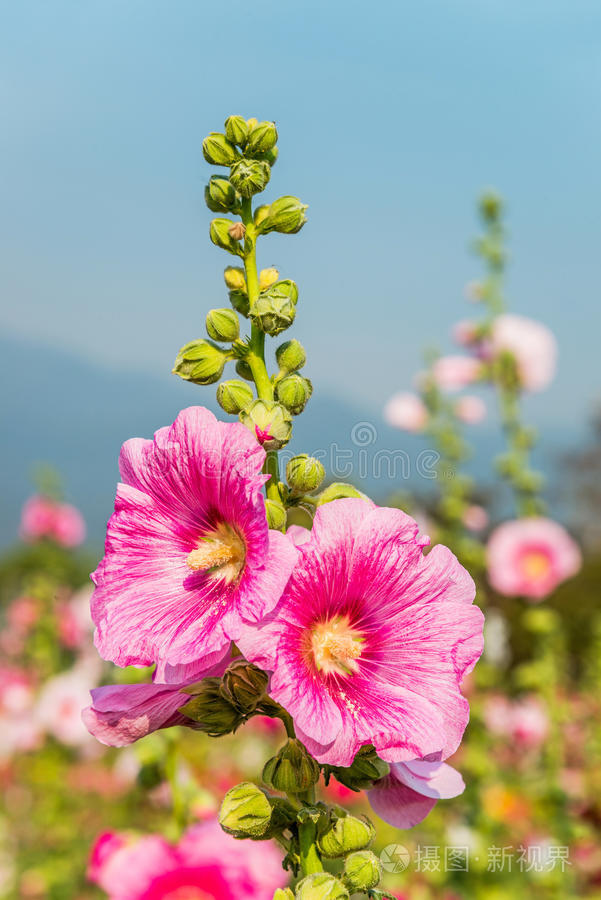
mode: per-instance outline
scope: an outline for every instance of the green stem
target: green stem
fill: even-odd
[[[323,868],[316,844],[316,826],[312,821],[308,821],[299,825],[299,834],[300,858],[302,874],[307,875],[323,871]]]
[[[184,799],[179,785],[177,768],[178,756],[178,749],[176,739],[170,736],[167,745],[165,764],[165,773],[171,789],[173,818],[174,824],[178,834],[181,834],[187,823],[187,814]]]
[[[250,351],[247,358],[254,380],[258,398],[268,403],[273,402],[274,397],[273,386],[265,364],[265,334],[253,324],[251,328]],[[241,217],[246,229],[246,238],[250,248],[244,257],[244,264],[250,308],[252,308],[260,293],[258,271],[256,257],[256,229],[254,224],[251,198],[242,201]],[[264,468],[265,473],[270,475],[270,479],[266,486],[266,495],[270,499],[280,503],[279,484],[279,465],[277,451],[268,451]]]

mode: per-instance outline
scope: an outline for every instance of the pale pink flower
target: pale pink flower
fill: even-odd
[[[201,407],[191,407],[181,412],[172,426],[157,430],[153,440],[131,439],[124,444],[120,456],[121,483],[117,489],[115,512],[108,523],[105,556],[93,576],[96,587],[92,600],[92,616],[97,628],[95,640],[101,655],[122,666],[158,664],[160,679],[165,666],[195,662],[204,657],[208,666],[222,657],[232,640],[236,640],[243,624],[260,621],[277,603],[296,559],[296,550],[281,532],[268,530],[262,486],[268,478],[261,472],[266,453],[241,423],[219,423],[212,413]]]
[[[77,665],[71,669],[53,677],[44,684],[38,696],[34,716],[40,727],[61,743],[70,746],[85,745],[90,741],[90,737],[82,721],[82,709],[88,702],[93,673],[84,665]]]
[[[471,395],[465,395],[458,399],[455,405],[455,414],[461,421],[467,424],[477,424],[485,419],[487,411],[486,405],[480,397]]]
[[[23,506],[21,521],[21,535],[25,540],[34,541],[43,538],[48,538],[66,547],[74,547],[82,543],[85,538],[86,530],[85,523],[81,514],[76,508],[68,504],[60,503],[41,495],[32,496]]]
[[[188,829],[177,844],[170,844],[162,836],[150,835],[136,839],[109,832],[100,836],[92,852],[87,876],[105,891],[109,900],[191,900],[272,900],[275,889],[286,886],[287,877],[281,866],[281,854],[271,842],[239,841],[223,832],[214,818]]]
[[[487,547],[488,579],[495,590],[507,596],[521,596],[535,600],[539,600],[551,593],[559,584],[579,571],[581,564],[581,554],[578,546],[562,526],[542,516],[509,521],[498,526],[490,536]]]
[[[553,333],[541,323],[519,315],[506,314],[498,317],[494,322],[490,342],[490,353],[495,356],[502,352],[510,352],[515,358],[519,377],[523,387],[530,391],[540,391],[547,387],[554,377],[557,358],[557,344]]]
[[[374,787],[368,791],[369,802],[375,813],[387,823],[399,828],[412,828],[427,816],[438,800],[456,797],[464,791],[465,785],[460,773],[434,756],[427,759],[416,759],[401,763],[391,763],[389,775],[375,783]]]
[[[40,744],[41,732],[32,714],[34,699],[33,685],[27,673],[17,667],[4,666],[0,668],[0,760],[8,759],[17,753],[34,749]]]
[[[479,379],[482,367],[481,362],[474,357],[458,355],[447,355],[436,360],[432,368],[432,375],[439,388],[444,391],[451,392],[465,388]]]
[[[475,342],[478,332],[478,326],[474,321],[468,320],[461,320],[454,325],[452,329],[452,335],[455,342],[462,346],[470,346]]]
[[[536,695],[528,695],[517,700],[511,701],[502,696],[494,696],[487,699],[484,708],[484,722],[491,733],[503,736],[512,742],[524,747],[536,747],[543,743],[549,732],[549,717],[543,704]]]
[[[295,721],[298,736],[320,762],[348,767],[361,746],[372,743],[382,758],[396,763],[442,751],[445,758],[457,748],[468,719],[468,704],[459,691],[462,678],[473,667],[482,650],[482,613],[472,603],[475,591],[472,579],[448,549],[440,545],[424,556],[423,547],[427,540],[419,537],[417,524],[401,510],[378,508],[367,500],[343,499],[318,507],[310,539],[299,546],[299,560],[276,611],[257,628],[246,628],[237,643],[246,658],[272,673],[270,695],[287,709]]]
[[[391,426],[414,433],[422,431],[427,424],[428,412],[422,400],[418,395],[408,392],[399,392],[391,397],[384,408],[384,419]]]
[[[488,512],[481,505],[472,504],[465,509],[462,519],[463,523],[468,530],[476,532],[481,531],[487,527],[489,520]]]

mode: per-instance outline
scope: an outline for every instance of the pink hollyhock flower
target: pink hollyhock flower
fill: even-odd
[[[477,424],[484,420],[487,411],[486,404],[479,396],[466,395],[457,400],[455,407],[455,413],[460,420],[467,424]]]
[[[461,320],[454,325],[452,331],[452,335],[455,342],[462,346],[469,346],[475,342],[478,332],[478,324],[470,320]]]
[[[101,835],[92,851],[88,877],[105,891],[110,900],[204,900],[272,900],[275,889],[286,886],[287,877],[281,867],[281,854],[270,842],[238,841],[222,831],[216,820],[212,819],[190,828],[175,846],[156,834],[132,840],[112,833]]]
[[[501,696],[489,698],[486,702],[484,710],[484,722],[491,733],[503,736],[523,747],[536,747],[543,743],[549,732],[549,717],[541,701],[534,695],[530,695],[516,701],[510,701]]]
[[[242,423],[219,423],[211,412],[201,407],[191,407],[181,412],[172,426],[157,430],[153,441],[132,438],[123,445],[120,457],[121,484],[117,488],[115,511],[108,524],[105,557],[92,577],[97,586],[92,599],[92,616],[97,627],[95,639],[101,655],[121,666],[159,664],[159,677],[165,665],[194,662],[203,656],[218,659],[240,632],[243,622],[257,622],[276,605],[297,557],[293,546],[282,533],[268,530],[261,487],[268,477],[260,473],[266,454]]]
[[[522,385],[526,390],[539,391],[547,387],[554,377],[557,357],[557,345],[553,333],[541,323],[519,315],[507,314],[497,317],[493,326],[490,343],[490,349],[493,356],[505,351],[511,353],[515,358],[519,375]]]
[[[76,665],[72,669],[55,676],[45,683],[38,696],[34,716],[40,727],[52,735],[60,742],[69,746],[84,745],[90,741],[90,737],[82,721],[82,709],[89,699],[90,683],[98,673],[92,671],[84,665]]]
[[[456,797],[464,791],[465,785],[462,776],[453,768],[439,759],[429,758],[391,764],[390,773],[375,784],[368,794],[370,804],[377,815],[389,824],[399,828],[412,828],[427,816],[438,800]]]
[[[194,726],[193,721],[177,710],[191,699],[183,690],[187,685],[198,681],[203,677],[222,675],[230,660],[228,647],[227,655],[208,671],[204,662],[168,668],[165,673],[167,684],[155,680],[150,684],[122,684],[102,686],[91,691],[92,705],[85,708],[81,714],[87,730],[102,743],[111,746],[120,747],[134,742],[150,733],[160,729],[180,725]]]
[[[79,511],[74,507],[68,504],[59,503],[47,497],[40,495],[34,495],[24,504],[21,520],[21,535],[25,540],[34,541],[45,537],[50,538],[65,547],[73,547],[82,543],[86,533],[85,523]]]
[[[34,695],[31,681],[26,672],[18,668],[0,666],[0,761],[10,758],[17,752],[24,752],[36,748],[40,742],[41,732],[32,715],[32,710],[34,702]]]
[[[541,516],[505,522],[496,528],[490,536],[487,547],[488,579],[495,590],[507,596],[522,596],[535,600],[540,600],[549,594],[562,582],[578,572],[581,564],[581,553],[576,543],[560,524]]]
[[[473,504],[467,507],[462,518],[463,523],[468,530],[473,531],[480,531],[487,527],[489,520],[488,512],[481,506]]]
[[[428,412],[424,404],[418,395],[408,392],[400,392],[392,396],[384,408],[384,419],[391,426],[414,433],[422,431],[427,422]]]
[[[382,758],[398,763],[442,751],[446,758],[458,747],[468,718],[468,704],[459,691],[462,678],[473,667],[482,650],[482,612],[472,605],[475,592],[473,581],[446,547],[437,546],[426,556],[416,522],[400,510],[375,507],[370,501],[344,498],[318,508],[310,538],[298,547],[299,560],[275,613],[257,629],[246,628],[237,644],[247,658],[272,674],[270,695],[284,706],[293,717],[298,735],[319,762],[348,767],[362,745],[373,744]]]
[[[436,383],[441,390],[450,392],[462,389],[478,380],[482,366],[479,360],[470,356],[450,355],[438,358],[432,368],[432,374]]]

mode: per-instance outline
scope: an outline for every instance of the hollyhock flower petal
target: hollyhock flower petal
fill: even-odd
[[[455,413],[460,420],[467,424],[477,424],[484,420],[487,411],[486,404],[479,396],[466,395],[457,400],[455,407]]]
[[[71,505],[67,504],[58,504],[55,513],[54,520],[50,534],[58,543],[65,547],[75,547],[81,544],[85,540],[86,532],[86,527],[84,519],[78,509]]]
[[[196,406],[182,411],[172,426],[158,430],[152,442],[134,438],[123,445],[120,462],[123,483],[118,486],[114,513],[108,524],[105,557],[92,577],[96,585],[91,611],[96,625],[96,644],[101,654],[119,665],[151,665],[170,666],[192,662],[203,654],[218,654],[236,637],[243,622],[256,622],[276,605],[297,556],[293,544],[281,533],[268,530],[261,488],[267,478],[261,472],[265,454],[243,425],[218,422],[208,410]]]
[[[491,584],[499,593],[509,596],[522,596],[535,600],[539,600],[550,594],[559,584],[579,571],[581,564],[581,554],[578,546],[561,525],[545,517],[531,517],[506,522],[497,527],[490,536],[487,547],[488,576]]]
[[[436,360],[432,368],[432,374],[435,381],[441,390],[449,392],[460,390],[477,381],[480,376],[481,364],[479,360],[470,356],[450,355],[441,357]]]
[[[468,719],[468,705],[460,692],[461,679],[473,667],[482,650],[482,612],[472,605],[475,591],[473,581],[446,547],[437,547],[425,556],[417,524],[400,510],[376,508],[371,502],[345,498],[317,508],[311,538],[299,547],[299,560],[278,606],[259,630],[245,627],[238,644],[246,658],[272,673],[270,693],[294,718],[299,735],[320,762],[348,766],[361,745],[372,743],[383,758],[396,763],[442,751],[446,757],[456,749]]]
[[[490,343],[490,353],[494,356],[504,351],[509,352],[515,357],[519,376],[523,387],[531,391],[540,391],[547,387],[554,377],[557,358],[557,344],[553,333],[541,323],[519,315],[507,314],[498,317],[494,323]]]
[[[422,431],[428,421],[428,412],[422,400],[418,395],[408,392],[399,392],[391,397],[384,408],[384,420],[393,427],[415,433]]]
[[[202,666],[191,664],[170,669],[165,674],[172,680],[168,683],[135,684],[102,686],[91,691],[92,704],[82,711],[83,722],[90,733],[105,745],[119,747],[128,745],[157,730],[178,725],[187,725],[191,727],[194,723],[178,710],[190,699],[183,689],[203,677],[222,675],[229,661],[229,648],[227,655],[211,668],[203,671]]]
[[[430,812],[438,799],[456,797],[464,791],[465,785],[460,773],[444,762],[416,759],[406,762],[392,765],[389,775],[377,782],[368,793],[369,802],[376,814],[391,825],[401,828],[413,827],[423,820]]]

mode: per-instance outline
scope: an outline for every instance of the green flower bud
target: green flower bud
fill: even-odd
[[[247,288],[244,268],[229,266],[224,271],[224,281],[229,290],[240,291],[247,294]]]
[[[225,122],[225,136],[230,143],[244,146],[247,140],[249,130],[246,120],[241,116],[232,115],[228,117]]]
[[[368,499],[367,496],[351,485],[343,483],[332,483],[319,494],[317,500],[317,506],[339,499],[348,498],[353,498]]]
[[[192,694],[191,699],[178,710],[195,722],[200,730],[212,736],[221,736],[235,731],[245,718],[221,693],[221,678],[205,678],[199,684],[187,686],[185,693]]]
[[[285,508],[279,502],[267,499],[265,502],[267,521],[270,529],[281,531],[283,530],[287,520],[287,516]]]
[[[318,840],[318,847],[323,856],[334,858],[344,856],[348,853],[366,848],[371,842],[375,834],[375,829],[369,820],[365,817],[359,817],[348,815],[337,819],[330,827]]]
[[[264,190],[270,179],[270,167],[267,162],[259,160],[251,160],[243,158],[232,167],[230,174],[230,180],[235,189],[245,198],[250,198],[255,194]]]
[[[246,317],[249,315],[249,298],[245,291],[233,290],[229,292],[229,299],[232,306],[237,312]]]
[[[223,830],[235,837],[259,837],[267,831],[270,823],[272,810],[267,797],[257,786],[249,782],[245,782],[238,785],[228,791],[224,798],[219,815],[219,822]]]
[[[202,146],[203,154],[208,163],[215,165],[230,167],[240,158],[240,154],[232,143],[222,133],[212,132],[205,139]]]
[[[296,885],[296,900],[348,900],[350,895],[342,882],[329,873],[323,872],[306,876]]]
[[[219,247],[235,255],[241,255],[242,251],[237,239],[236,239],[229,233],[232,226],[237,224],[228,219],[222,218],[216,218],[211,221],[210,226],[210,238],[213,243]]]
[[[344,785],[355,791],[364,790],[372,787],[374,783],[387,775],[390,769],[389,765],[378,757],[376,751],[370,747],[364,747],[357,754],[351,766],[346,768],[338,767],[332,767],[330,770],[337,780]]]
[[[306,378],[297,373],[291,373],[278,382],[275,389],[276,398],[294,415],[298,415],[303,411],[311,396],[313,391],[312,383]]]
[[[235,364],[235,368],[236,372],[239,376],[247,381],[253,382],[254,378],[250,366],[247,361],[243,359],[239,359]]]
[[[283,889],[279,888],[274,892],[273,900],[295,900],[294,895],[290,888]]]
[[[277,403],[271,403],[261,400],[256,400],[251,407],[240,414],[240,420],[255,436],[260,444],[267,450],[276,450],[286,445],[290,439],[292,430],[292,422],[290,414],[285,407]]]
[[[233,415],[237,415],[246,408],[253,402],[254,396],[252,388],[243,381],[232,379],[220,383],[217,389],[217,400],[222,409],[226,412]]]
[[[256,153],[263,153],[271,150],[276,144],[278,137],[277,129],[273,122],[263,121],[254,126],[249,133],[246,148],[246,153],[252,156]]]
[[[267,762],[263,770],[263,781],[276,790],[289,794],[297,794],[307,790],[315,784],[319,777],[320,768],[316,761],[310,756],[301,742],[296,739],[289,739],[283,747],[279,750],[278,754]]]
[[[254,154],[254,158],[268,162],[271,167],[273,167],[277,161],[279,153],[277,146],[275,146],[268,151]]]
[[[237,314],[231,309],[225,308],[210,310],[206,317],[206,327],[208,335],[215,341],[224,342],[234,342],[239,336],[239,320]]]
[[[264,293],[268,293],[273,298],[284,298],[290,300],[295,306],[297,303],[299,294],[297,284],[291,279],[286,279],[277,281]]]
[[[228,179],[218,176],[212,176],[208,184],[205,188],[205,201],[208,208],[214,212],[226,212],[230,211],[236,206],[238,199],[236,191]]]
[[[379,883],[382,872],[381,864],[378,858],[372,851],[368,850],[361,851],[349,854],[345,859],[343,877],[346,884],[350,891],[366,891],[374,887]]]
[[[489,222],[493,222],[499,219],[502,209],[502,201],[499,195],[492,191],[488,191],[481,197],[479,205],[482,217]]]
[[[242,714],[246,716],[254,712],[260,700],[264,696],[268,681],[268,675],[256,666],[240,657],[231,662],[222,678],[221,692],[228,702]]]
[[[283,196],[270,205],[268,215],[260,222],[260,231],[265,234],[274,231],[282,233],[297,233],[302,227],[306,221],[305,211],[309,207],[302,203],[298,198],[291,196]]]
[[[288,463],[286,467],[286,479],[293,495],[299,496],[310,493],[318,488],[325,477],[325,469],[321,462],[314,457],[310,457],[306,454],[301,454],[292,458]]]
[[[229,358],[228,354],[210,341],[200,339],[188,343],[181,348],[176,358],[172,372],[185,380],[202,385],[210,384],[219,380],[223,371],[225,364]]]
[[[253,219],[255,226],[259,227],[263,221],[267,218],[270,208],[270,204],[264,204],[266,205],[261,205],[256,208],[253,217]]]
[[[306,354],[304,348],[298,340],[292,339],[279,346],[276,350],[276,360],[282,372],[293,372],[302,368],[306,363]]]
[[[295,304],[290,299],[278,294],[274,296],[271,290],[260,295],[250,310],[249,314],[252,321],[258,328],[267,334],[274,336],[291,326],[296,314]]]

